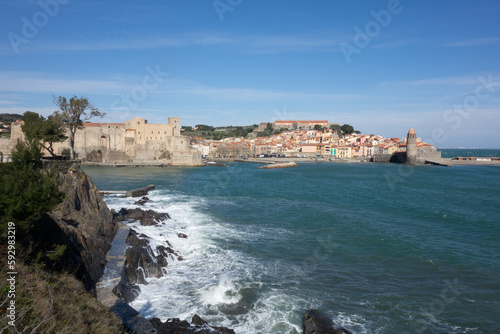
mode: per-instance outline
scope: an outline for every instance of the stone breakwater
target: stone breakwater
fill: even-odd
[[[261,169],[272,169],[285,168],[294,167],[298,167],[298,164],[294,162],[289,162],[285,163],[276,163],[267,165],[260,167],[257,168]]]

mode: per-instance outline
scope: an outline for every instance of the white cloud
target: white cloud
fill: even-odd
[[[121,38],[103,39],[92,41],[45,41],[41,43],[32,42],[30,48],[23,51],[30,53],[46,53],[66,51],[70,52],[77,51],[135,50],[169,48],[196,46],[219,46],[223,45],[230,46],[237,52],[249,54],[270,54],[316,52],[340,52],[339,44],[342,40],[340,35],[335,33],[329,34],[324,33],[318,34],[286,35],[234,35],[203,33],[188,33],[180,35],[160,36],[145,38],[139,36],[125,36]],[[11,48],[0,49],[0,54],[13,54]]]
[[[402,85],[423,86],[437,85],[454,86],[474,85],[475,86],[482,83],[482,80],[491,81],[495,87],[500,85],[500,76],[498,76],[496,72],[492,73],[489,73],[479,73],[475,75],[453,76],[428,78],[416,80],[401,81],[389,82],[381,82],[381,85],[391,85],[398,86]]]
[[[460,47],[479,46],[483,46],[500,44],[500,38],[474,38],[476,39],[471,39],[463,41],[456,42],[445,44],[444,47]]]
[[[123,83],[118,81],[106,80],[97,80],[75,79],[62,78],[52,74],[37,72],[19,72],[5,71],[0,73],[0,91],[19,93],[40,93],[61,94],[65,93],[76,94],[101,94],[106,93],[111,94],[115,94],[130,87]]]

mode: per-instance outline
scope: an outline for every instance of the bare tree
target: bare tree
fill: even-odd
[[[61,96],[57,97],[54,96],[54,103],[60,108],[55,114],[59,115],[64,123],[69,127],[70,151],[70,158],[75,159],[74,143],[75,145],[75,134],[77,129],[82,126],[83,122],[88,120],[93,117],[104,117],[106,113],[102,113],[88,101],[88,99],[84,97],[77,98],[75,95],[68,100],[64,97]]]

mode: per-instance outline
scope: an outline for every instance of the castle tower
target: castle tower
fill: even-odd
[[[407,137],[406,150],[406,163],[409,164],[413,165],[417,164],[417,139],[415,129],[411,128],[408,133]]]
[[[172,136],[180,136],[180,128],[181,130],[180,122],[180,118],[176,117],[169,117],[168,120],[168,124],[172,126]]]

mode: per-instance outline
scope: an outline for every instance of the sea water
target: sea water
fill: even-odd
[[[154,183],[157,189],[147,194],[151,200],[144,208],[169,213],[172,219],[158,227],[132,224],[139,232],[150,236],[152,247],[169,242],[184,260],[169,261],[165,277],[148,279],[148,285],[141,285],[141,294],[131,305],[146,317],[189,319],[196,313],[213,325],[227,326],[239,333],[302,333],[302,319],[306,309],[315,308],[354,333],[500,333],[500,166],[463,166],[447,167],[382,164],[302,163],[296,168],[262,170],[250,163],[230,163],[227,167],[177,168],[142,167],[138,168],[85,167],[100,190],[130,190]],[[113,209],[138,207],[134,203],[137,199],[105,196],[106,204]],[[187,234],[187,238],[179,238],[178,233]]]

